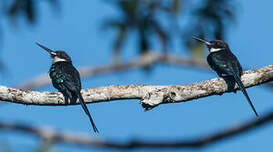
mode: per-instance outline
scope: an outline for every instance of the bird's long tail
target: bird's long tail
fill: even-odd
[[[81,105],[85,112],[88,116],[92,125],[94,132],[99,133],[99,132],[90,114],[85,102],[84,101],[83,97],[82,96],[80,92],[79,94],[79,100],[81,104]]]
[[[247,99],[249,104],[250,104],[251,107],[257,117],[259,116],[255,109],[255,108],[251,101],[245,88],[239,76],[235,75],[234,74],[234,78],[240,89],[243,93]]]

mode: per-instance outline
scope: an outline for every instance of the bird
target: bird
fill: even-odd
[[[65,51],[59,50],[54,51],[44,46],[37,42],[36,43],[37,45],[47,51],[50,55],[52,59],[52,64],[49,71],[49,75],[51,79],[53,86],[59,91],[63,94],[66,105],[67,104],[69,99],[71,103],[76,103],[77,99],[79,99],[79,101],[87,116],[88,116],[92,126],[95,133],[99,133],[99,132],[92,118],[83,98],[80,92],[81,90],[81,84],[80,75],[77,69],[73,66],[72,61],[70,57]]]
[[[259,116],[252,102],[251,101],[249,96],[241,80],[242,71],[242,67],[236,56],[232,53],[227,43],[221,40],[215,40],[209,41],[193,36],[192,37],[192,38],[205,44],[209,50],[209,54],[207,57],[207,61],[210,67],[216,72],[219,77],[226,77],[230,78],[234,81],[236,82],[239,87],[239,88],[243,93],[251,107],[253,111],[257,117]]]

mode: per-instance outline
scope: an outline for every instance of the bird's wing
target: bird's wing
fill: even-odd
[[[231,53],[227,55],[228,54],[221,54],[211,53],[207,58],[208,63],[211,67],[213,69],[218,73],[229,75],[233,75],[235,72],[240,78],[242,71],[241,66],[239,62],[236,57]],[[226,52],[221,52],[224,53],[228,53]]]
[[[74,92],[80,92],[81,88],[81,82],[79,73],[75,67],[70,63],[70,65],[65,65],[67,66],[62,68],[62,73],[64,73],[65,77],[63,84],[71,91]]]

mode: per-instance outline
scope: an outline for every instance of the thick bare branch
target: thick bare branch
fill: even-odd
[[[227,84],[224,79],[220,78],[215,78],[210,80],[183,85],[154,86],[150,85],[126,85],[106,86],[95,88],[86,89],[82,90],[83,97],[87,103],[96,102],[100,102],[113,100],[126,99],[141,99],[141,102],[144,107],[148,108],[156,106],[162,103],[168,103],[181,102],[208,96],[215,95],[219,95],[224,93],[234,91],[227,88]],[[64,105],[63,98],[61,94],[57,92],[41,92],[10,88],[4,86],[0,86],[0,100],[19,103],[24,104],[47,105]],[[245,71],[242,77],[242,81],[246,87],[250,87],[271,81],[273,78],[273,65],[270,65],[254,70]]]
[[[241,124],[231,125],[230,127],[214,133],[199,137],[195,139],[191,140],[174,140],[176,141],[164,140],[149,141],[141,140],[134,140],[126,142],[118,142],[118,140],[112,141],[99,139],[97,138],[91,137],[87,134],[82,134],[70,132],[60,132],[48,127],[33,127],[25,125],[22,125],[14,123],[0,122],[0,129],[5,129],[22,131],[33,134],[44,139],[51,141],[51,142],[64,143],[80,146],[97,147],[111,148],[120,149],[147,148],[200,148],[214,143],[245,132],[258,127],[269,122],[273,121],[273,112],[271,112],[259,119],[252,120]]]
[[[187,66],[191,66],[201,68],[208,68],[208,67],[207,63],[203,60],[188,58],[179,57],[174,55],[168,54],[161,54],[150,51],[150,52],[136,58],[136,59],[125,62],[115,64],[111,64],[103,66],[95,66],[97,67],[90,66],[79,68],[78,69],[81,75],[81,77],[90,77],[96,75],[104,74],[105,73],[114,72],[136,68],[140,68],[142,67],[149,66],[156,63],[161,63],[178,65]],[[51,82],[49,78],[47,73],[38,76],[34,78],[30,79],[30,81],[25,82],[17,86],[17,88],[26,89],[31,89],[41,87],[50,84]]]

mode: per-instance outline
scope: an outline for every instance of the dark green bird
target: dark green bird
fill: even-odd
[[[226,77],[224,76],[230,77],[235,81],[247,99],[247,100],[254,112],[257,117],[259,115],[258,114],[255,109],[242,82],[241,79],[242,71],[242,67],[235,55],[230,50],[228,44],[221,40],[216,40],[210,41],[210,42],[194,36],[191,37],[205,44],[208,48],[210,53],[209,54],[207,58],[207,61],[211,68],[221,77]]]
[[[52,60],[52,64],[49,73],[49,75],[52,81],[53,86],[60,91],[63,95],[66,103],[68,103],[68,99],[72,103],[76,103],[76,102],[78,98],[81,104],[81,105],[85,112],[88,116],[92,125],[94,132],[98,133],[98,130],[91,116],[82,96],[80,92],[81,90],[81,84],[80,75],[76,68],[73,65],[71,59],[67,53],[63,51],[60,50],[54,51],[38,43],[35,43],[39,46],[44,49],[49,53],[50,53]]]

